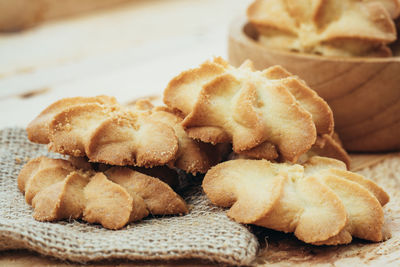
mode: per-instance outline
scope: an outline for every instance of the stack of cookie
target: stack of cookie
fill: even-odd
[[[204,174],[203,189],[211,201],[218,206],[229,207],[228,216],[238,222],[255,224],[286,232],[294,232],[299,239],[312,244],[342,244],[350,242],[353,236],[374,241],[383,240],[383,207],[388,201],[388,195],[370,180],[345,170],[350,162],[335,133],[332,112],[327,104],[300,79],[277,66],[256,72],[249,61],[235,69],[221,58],[203,63],[200,67],[186,71],[171,80],[164,93],[164,106],[154,107],[149,100],[138,101],[131,107],[122,106],[112,97],[75,98],[63,99],[47,107],[27,128],[28,136],[31,141],[48,145],[49,150],[70,156],[69,160],[57,160],[40,157],[28,163],[21,172],[18,179],[20,191],[25,192],[26,201],[34,207],[34,217],[39,220],[50,221],[68,218],[80,218],[91,223],[101,223],[105,228],[118,229],[130,222],[138,220],[150,214],[183,214],[189,211],[184,202],[167,183],[143,173],[158,167],[183,170],[187,173]],[[230,160],[220,163],[230,151]]]

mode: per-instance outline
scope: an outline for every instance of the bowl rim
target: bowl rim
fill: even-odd
[[[242,14],[243,15],[239,15],[233,19],[230,25],[229,32],[229,38],[232,39],[232,38],[244,45],[250,46],[255,49],[260,50],[264,53],[276,55],[281,56],[292,57],[302,60],[329,61],[336,62],[363,63],[369,62],[372,63],[400,63],[400,56],[384,57],[331,57],[319,55],[302,53],[273,49],[267,47],[259,43],[244,32],[244,27],[249,24],[246,16]]]

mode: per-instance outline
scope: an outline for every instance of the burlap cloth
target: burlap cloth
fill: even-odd
[[[16,179],[20,170],[29,158],[45,155],[55,156],[48,153],[46,146],[34,144],[29,142],[23,129],[18,127],[0,130],[0,240],[0,250],[24,248],[65,260],[69,260],[83,263],[88,261],[108,259],[153,260],[172,260],[192,258],[201,259],[233,265],[248,265],[255,259],[258,248],[258,242],[255,236],[244,226],[229,220],[222,209],[214,207],[206,198],[199,187],[191,188],[184,192],[184,197],[190,207],[190,212],[187,216],[149,218],[137,223],[133,223],[121,230],[116,231],[108,230],[96,225],[90,225],[80,221],[50,223],[38,222],[33,219],[31,207],[25,203],[24,197],[17,187]]]

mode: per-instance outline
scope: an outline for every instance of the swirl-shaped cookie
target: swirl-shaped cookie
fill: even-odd
[[[203,181],[203,188],[211,202],[218,206],[229,207],[228,216],[238,222],[258,225],[280,231],[294,233],[296,237],[305,242],[320,245],[328,245],[345,244],[351,242],[352,236],[377,242],[385,239],[382,232],[384,221],[383,206],[389,201],[389,197],[378,185],[360,175],[347,171],[344,164],[337,160],[321,157],[313,157],[302,166],[297,164],[279,163],[272,163],[266,160],[247,160],[239,159],[222,163],[209,170]]]
[[[231,142],[236,153],[248,154],[260,158],[272,159],[277,158],[279,154],[286,160],[295,162],[299,156],[307,152],[316,141],[317,134],[333,134],[333,117],[332,112],[326,102],[319,97],[315,92],[306,86],[304,82],[277,66],[262,71],[255,71],[251,63],[247,62],[238,68],[234,68],[220,58],[216,58],[211,62],[207,61],[199,67],[182,73],[170,82],[164,93],[164,102],[170,107],[178,110],[184,114],[185,118],[182,123],[190,137],[205,142],[216,143]]]
[[[183,199],[172,190],[167,184],[156,178],[146,175],[125,167],[112,167],[104,173],[91,170],[82,170],[73,165],[70,161],[59,159],[51,159],[44,157],[39,157],[28,162],[21,171],[18,177],[18,187],[25,195],[26,200],[34,209],[33,217],[39,221],[56,221],[66,219],[82,219],[90,223],[99,223],[104,227],[110,229],[120,229],[130,222],[139,220],[151,214],[156,215],[184,214],[189,211]]]
[[[391,51],[387,45],[396,40],[396,29],[393,20],[400,14],[400,2],[396,0],[372,0],[364,1],[346,0],[336,1],[314,0],[256,0],[247,10],[248,19],[259,33],[258,41],[271,48],[332,56],[391,56]]]
[[[115,165],[132,165],[149,167],[166,164],[175,158],[178,147],[178,141],[173,129],[168,125],[148,119],[144,119],[139,115],[132,112],[119,105],[114,98],[103,96],[88,98],[80,97],[63,99],[51,105],[40,114],[27,128],[28,136],[31,141],[41,143],[47,143],[52,151],[77,157],[86,156],[93,162],[98,162]]]

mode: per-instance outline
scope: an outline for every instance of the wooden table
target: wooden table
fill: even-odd
[[[170,79],[183,70],[197,65],[213,56],[227,57],[227,35],[229,22],[239,13],[244,11],[250,0],[137,0],[123,6],[83,16],[46,23],[25,31],[16,33],[0,34],[0,128],[15,126],[25,127],[44,107],[63,97],[78,96],[91,96],[101,94],[114,95],[122,103],[141,97],[151,95],[160,95]],[[32,252],[24,251],[7,251],[0,253],[0,266],[76,266],[71,264],[44,257]],[[96,266],[142,266],[150,263],[140,263],[113,262],[96,264]],[[202,264],[196,261],[182,261],[170,263],[151,263],[153,265],[189,266]],[[355,166],[361,166],[380,160],[382,155],[358,159]]]

